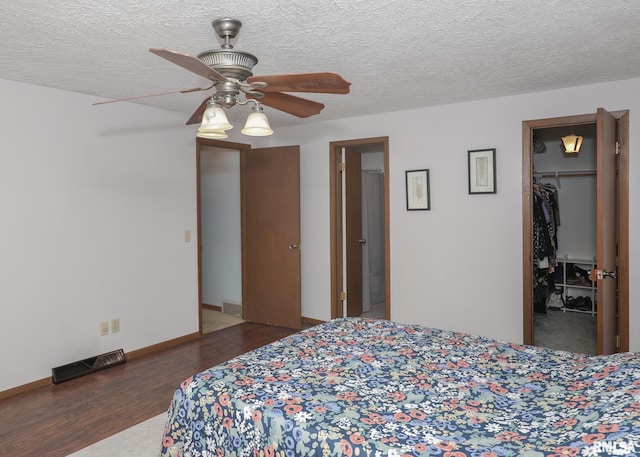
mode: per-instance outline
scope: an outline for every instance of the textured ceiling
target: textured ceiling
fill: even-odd
[[[608,2],[600,0],[439,0],[230,0],[226,1],[196,0],[98,0],[21,0],[0,2],[0,78],[53,87],[108,98],[118,98],[206,85],[206,80],[148,52],[149,47],[160,47],[194,55],[221,45],[210,24],[213,19],[228,16],[244,22],[234,48],[252,53],[260,59],[253,72],[257,75],[327,71],[337,72],[352,83],[350,95],[308,95],[327,105],[321,114],[306,120],[265,108],[273,127],[435,105],[640,77],[640,1],[634,0]],[[138,102],[186,113],[185,121],[206,96],[202,92],[151,97]],[[232,108],[231,120],[245,118],[247,108]],[[109,104],[94,108],[108,110]]]

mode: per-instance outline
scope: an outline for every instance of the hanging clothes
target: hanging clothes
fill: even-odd
[[[550,184],[534,184],[533,189],[533,240],[534,302],[534,311],[540,313],[546,313],[546,300],[555,289],[554,273],[557,263],[557,251],[558,247],[557,236],[557,229],[560,223],[560,217],[557,188]]]
[[[534,184],[533,189],[533,241],[534,259],[537,268],[554,268],[557,261],[557,229],[560,224],[560,217],[557,188],[553,185],[549,184]]]

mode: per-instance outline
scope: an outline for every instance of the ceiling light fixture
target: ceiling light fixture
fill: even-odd
[[[229,122],[220,103],[213,97],[207,103],[207,107],[202,116],[202,122],[197,132],[197,136],[201,138],[217,139],[222,138],[228,138],[226,131],[232,129],[233,125]],[[267,117],[263,112],[263,105],[254,99],[248,99],[244,101],[235,101],[235,104],[243,105],[251,102],[255,103],[251,113],[248,117],[245,125],[241,132],[246,135],[251,136],[265,136],[270,135],[274,132],[270,127]]]
[[[243,134],[251,136],[266,136],[270,135],[274,132],[270,127],[269,122],[266,116],[263,112],[263,108],[260,103],[256,102],[256,105],[252,108],[252,112],[247,119],[244,127],[241,131]]]
[[[576,135],[571,131],[571,134],[561,138],[563,145],[565,149],[565,153],[575,153],[575,154],[579,153],[583,141],[583,137]]]
[[[202,116],[202,122],[197,132],[197,136],[203,138],[228,138],[226,131],[234,127],[229,122],[221,106],[214,100],[210,99]]]

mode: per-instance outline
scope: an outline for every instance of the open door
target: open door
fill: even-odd
[[[616,211],[616,145],[617,133],[616,118],[600,107],[597,112],[597,232],[596,271],[592,273],[592,279],[597,281],[597,342],[598,355],[615,353],[617,349],[617,250]]]
[[[243,319],[252,322],[297,329],[301,329],[301,274],[300,251],[300,166],[298,146],[241,150],[241,175],[242,273]]]
[[[345,194],[344,198],[346,223],[346,249],[347,317],[354,317],[361,316],[363,309],[363,287],[362,252],[362,244],[367,241],[362,239],[362,202],[361,153],[353,149],[345,149]]]

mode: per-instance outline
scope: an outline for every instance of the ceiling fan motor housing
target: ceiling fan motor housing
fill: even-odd
[[[252,70],[254,66],[258,63],[258,59],[253,55],[248,52],[233,50],[218,49],[220,50],[210,50],[200,53],[197,57],[205,63],[210,66],[223,75],[228,78],[233,78],[242,81],[253,75]]]

